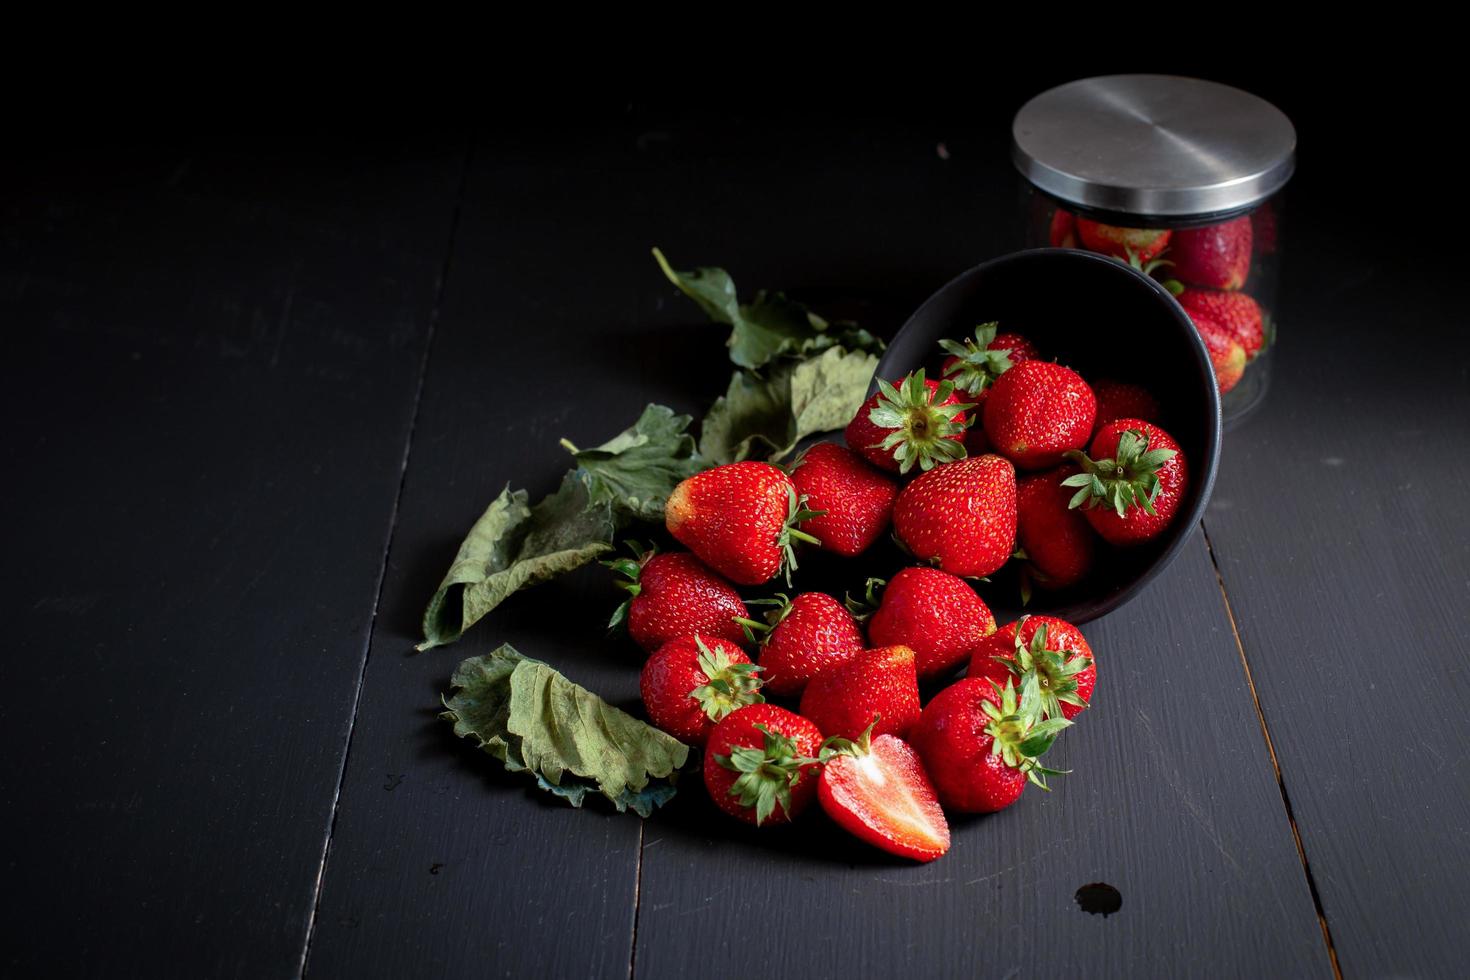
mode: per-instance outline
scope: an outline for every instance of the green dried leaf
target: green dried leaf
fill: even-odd
[[[783,459],[808,435],[843,428],[862,404],[878,360],[874,355],[831,348],[817,356],[800,361],[783,361],[771,367],[763,379],[747,372],[735,372],[725,395],[718,399],[704,419],[699,445],[700,454],[710,466],[747,459]]]
[[[592,504],[611,504],[616,510],[642,520],[661,521],[667,496],[679,482],[702,469],[704,464],[695,454],[695,441],[687,431],[691,418],[660,405],[650,403],[633,426],[604,444],[590,449],[580,450],[563,440],[583,471]]]
[[[568,473],[558,491],[530,508],[526,490],[512,491],[508,486],[473,526],[424,614],[424,639],[416,649],[425,650],[458,640],[462,633],[515,591],[578,568],[611,549],[615,525],[611,505],[591,502],[586,485],[576,472]]]
[[[831,323],[778,292],[759,291],[751,304],[739,304],[733,280],[724,269],[703,266],[690,271],[675,271],[656,247],[653,253],[666,278],[697,303],[709,318],[732,328],[727,343],[731,359],[737,366],[752,370],[761,368],[779,357],[790,355],[802,356],[837,346],[874,353],[883,349],[883,342],[851,323]]]
[[[541,786],[580,807],[587,792],[596,790],[621,811],[631,808],[645,817],[674,794],[674,778],[688,760],[689,748],[668,735],[610,705],[541,662],[527,658],[507,644],[488,655],[466,659],[455,669],[440,717],[452,723],[457,736],[470,738],[513,772],[530,771]]]

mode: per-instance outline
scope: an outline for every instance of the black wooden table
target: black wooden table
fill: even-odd
[[[10,833],[3,973],[8,976],[461,976],[1044,975],[1461,976],[1470,946],[1470,779],[1465,636],[1470,633],[1470,336],[1461,293],[1467,251],[1443,215],[1340,210],[1333,154],[1355,138],[1297,102],[1304,152],[1285,227],[1288,252],[1275,380],[1266,405],[1226,438],[1219,481],[1204,524],[1177,562],[1135,601],[1086,629],[1103,665],[1096,706],[1056,753],[1074,774],[998,816],[956,820],[954,850],[934,865],[912,866],[863,849],[818,817],[785,831],[743,831],[692,790],[649,820],[552,801],[451,735],[434,711],[455,663],[508,640],[621,705],[636,701],[638,656],[600,636],[615,595],[599,568],[517,595],[454,647],[413,656],[420,614],[463,533],[506,482],[547,493],[568,463],[557,439],[599,443],[654,400],[698,414],[724,385],[723,336],[671,290],[648,256],[656,243],[682,264],[726,264],[739,282],[856,304],[867,326],[890,333],[928,292],[968,265],[1012,248],[1016,187],[1005,157],[1010,94],[982,113],[904,121],[721,118],[717,128],[637,105],[584,126],[536,127],[348,152],[229,146],[73,151],[6,162],[0,236],[8,548],[0,780]],[[1106,918],[1079,910],[1074,893],[1092,881],[1117,887],[1122,908]]]

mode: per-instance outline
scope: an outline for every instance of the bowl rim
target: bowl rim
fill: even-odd
[[[1208,379],[1207,392],[1210,414],[1206,421],[1206,457],[1203,468],[1192,463],[1190,468],[1199,490],[1192,507],[1165,533],[1171,536],[1155,560],[1128,586],[1105,597],[1085,600],[1056,611],[1066,620],[1082,624],[1099,618],[1126,604],[1174,561],[1201,521],[1215,484],[1222,442],[1222,409],[1213,367],[1203,341],[1183,308],[1167,289],[1151,277],[1114,258],[1076,249],[1045,247],[1015,251],[984,261],[958,274],[924,300],[894,334],[894,340],[921,319],[931,318],[930,308],[946,304],[951,293],[961,290],[972,278],[995,269],[1057,258],[1067,262],[1091,262],[1109,267],[1114,273],[1133,278],[1154,294],[1189,341],[1202,377]],[[892,373],[889,360],[892,344],[878,363],[868,394],[877,392],[878,382]]]

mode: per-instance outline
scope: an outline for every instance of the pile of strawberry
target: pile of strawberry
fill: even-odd
[[[1270,342],[1270,317],[1257,300],[1243,290],[1250,277],[1253,254],[1269,254],[1275,250],[1275,215],[1269,204],[1251,214],[1203,227],[1180,229],[1136,229],[1101,224],[1059,208],[1054,212],[1050,228],[1050,242],[1054,247],[1079,248],[1119,258],[1148,273],[1158,275],[1191,318],[1210,355],[1221,395],[1237,386],[1247,367]]]
[[[1061,589],[1085,578],[1108,545],[1124,549],[1157,536],[1175,519],[1189,478],[1184,454],[1157,422],[1159,406],[1142,387],[1111,381],[1091,386],[1072,369],[1043,359],[1029,340],[986,323],[964,344],[945,340],[940,382],[921,371],[891,384],[883,381],[846,428],[847,446],[815,444],[787,471],[764,462],[740,461],[700,472],[677,485],[665,504],[666,529],[688,552],[635,551],[635,557],[610,562],[633,595],[614,617],[650,655],[641,674],[641,694],[651,723],[684,742],[704,747],[703,782],[719,808],[757,825],[796,818],[816,798],[837,823],[867,842],[907,857],[932,861],[949,848],[945,811],[992,812],[1014,804],[1029,781],[1045,788],[1044,753],[1089,703],[1097,666],[1082,632],[1062,619],[1032,614],[998,630],[991,610],[966,579],[983,579],[1021,555],[1038,586]],[[889,529],[914,562],[884,581],[870,578],[860,599],[807,592],[745,602],[734,586],[760,586],[795,568],[797,547],[813,546],[851,559],[869,550]],[[944,685],[963,667],[967,671],[923,704],[920,689]]]

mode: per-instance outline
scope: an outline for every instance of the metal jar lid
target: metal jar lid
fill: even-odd
[[[1279,190],[1293,174],[1296,134],[1290,120],[1270,102],[1236,88],[1204,80],[1162,75],[1116,75],[1073,81],[1040,94],[1021,107],[1013,123],[1013,159],[1020,172],[1042,192],[1078,206],[1131,215],[1170,217],[1216,214],[1250,208]]]

